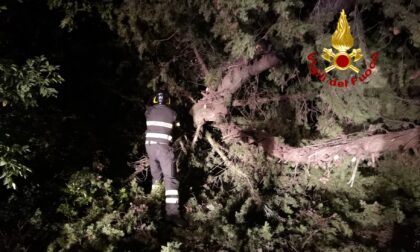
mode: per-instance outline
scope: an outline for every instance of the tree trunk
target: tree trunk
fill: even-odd
[[[340,139],[330,140],[315,145],[307,146],[300,148],[294,148],[281,144],[275,142],[273,138],[266,139],[262,144],[267,152],[283,161],[304,164],[323,164],[341,160],[345,157],[354,157],[358,160],[363,159],[375,158],[384,153],[390,151],[404,151],[410,149],[417,151],[420,146],[420,126],[416,128],[395,132],[370,136],[366,136],[350,139],[345,137]]]
[[[266,153],[279,159],[285,162],[289,162],[301,164],[318,165],[334,162],[338,162],[344,158],[349,157],[361,160],[370,158],[375,159],[380,155],[389,151],[404,151],[412,148],[416,153],[420,146],[420,127],[394,132],[383,134],[352,137],[344,136],[337,139],[322,141],[316,144],[298,148],[289,146],[275,141],[274,137],[267,136],[260,139],[254,139],[246,133],[239,127],[231,123],[217,124],[222,133],[222,139],[226,142],[239,142],[251,144],[256,144],[263,147]]]
[[[194,104],[190,111],[196,125],[201,125],[207,122],[220,122],[224,119],[228,112],[228,104],[230,103],[232,96],[241,86],[241,85],[251,77],[256,75],[274,66],[279,63],[279,58],[274,53],[270,53],[261,56],[258,60],[256,60],[251,63],[246,62],[242,64],[230,68],[222,80],[221,83],[216,91],[211,90],[204,94],[202,98],[198,102]]]

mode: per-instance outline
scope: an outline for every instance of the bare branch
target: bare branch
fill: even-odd
[[[209,73],[208,69],[203,59],[199,53],[195,44],[193,43],[192,42],[192,47],[197,60],[199,64],[202,71],[204,77],[205,76],[209,74]]]
[[[194,149],[195,145],[198,140],[198,139],[200,136],[203,128],[203,124],[198,124],[200,125],[197,125],[195,133],[193,139],[191,146],[192,146],[192,149]]]
[[[356,159],[355,163],[356,162],[354,169],[353,167],[353,170],[352,175],[348,183],[346,183],[350,185],[350,187],[354,187],[353,186],[357,172],[357,170],[359,165],[359,161],[361,160],[357,159]]]
[[[142,156],[140,159],[132,163],[127,163],[127,165],[135,169],[135,170],[124,182],[126,183],[130,181],[136,177],[137,175],[145,170],[146,170],[149,165],[149,162],[147,157],[146,156]]]
[[[231,161],[229,159],[226,155],[222,150],[221,146],[212,138],[210,133],[207,133],[206,135],[206,139],[219,156],[221,157],[227,168],[235,174],[238,175],[243,178],[246,179],[252,192],[253,192],[253,189],[252,184],[249,179],[247,175],[235,164]]]
[[[175,31],[174,33],[169,36],[169,37],[157,40],[154,40],[153,43],[158,43],[167,41],[173,38],[178,32],[179,31]]]

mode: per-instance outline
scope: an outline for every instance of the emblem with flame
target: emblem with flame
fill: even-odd
[[[334,53],[332,49],[328,49],[324,48],[321,57],[327,61],[333,64],[325,69],[326,73],[334,69],[343,70],[350,69],[355,72],[359,74],[359,70],[356,66],[352,65],[352,61],[356,62],[363,58],[362,52],[360,48],[351,50],[353,51],[349,54],[346,52],[353,47],[354,41],[350,31],[350,27],[347,21],[346,15],[344,10],[342,10],[336,29],[332,36],[331,41],[332,47],[336,49],[339,53]]]

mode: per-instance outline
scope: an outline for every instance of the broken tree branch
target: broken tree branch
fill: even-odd
[[[149,162],[147,157],[146,156],[142,156],[139,160],[136,161],[131,163],[127,163],[128,166],[133,168],[136,170],[123,182],[126,183],[130,181],[136,177],[139,173],[141,173],[146,170],[149,165]]]
[[[279,63],[279,58],[274,53],[270,53],[261,56],[258,60],[253,61],[252,63],[240,65],[230,68],[222,79],[221,83],[215,92],[211,92],[204,94],[203,98],[193,105],[190,111],[190,113],[193,117],[196,126],[208,122],[219,122],[224,119],[228,112],[228,108],[226,102],[230,100],[232,96],[241,86],[245,81],[249,80],[250,77],[258,74],[274,66]]]
[[[221,157],[226,166],[226,168],[233,172],[234,174],[238,175],[243,178],[248,182],[249,186],[249,187],[253,192],[253,187],[248,177],[236,164],[231,161],[230,160],[222,150],[222,147],[212,138],[210,133],[206,133],[206,139],[219,156]]]
[[[347,184],[351,185],[350,186],[350,187],[354,187],[353,186],[357,172],[358,167],[359,165],[359,161],[361,160],[357,159],[356,158],[356,163],[353,170],[352,175],[350,179]]]
[[[198,140],[198,139],[200,136],[203,128],[203,124],[199,124],[201,125],[197,125],[195,133],[193,139],[191,146],[192,146],[192,149],[194,149],[195,145]]]
[[[209,72],[207,67],[196,46],[193,42],[192,44],[192,48],[194,52],[196,58],[203,74],[203,77],[205,77]]]
[[[217,90],[222,96],[230,96],[234,93],[240,88],[242,84],[252,76],[258,75],[262,72],[271,68],[279,63],[279,59],[276,54],[272,53],[267,54],[263,55],[257,60],[250,64],[240,65],[230,68],[229,70],[223,78],[222,81]]]

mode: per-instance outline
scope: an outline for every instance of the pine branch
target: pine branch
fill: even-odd
[[[347,10],[351,8],[355,3],[355,0],[339,0],[335,1],[325,0],[318,0],[313,9],[311,15],[311,19],[314,20],[321,20],[326,14],[331,13],[338,13],[343,9]]]

